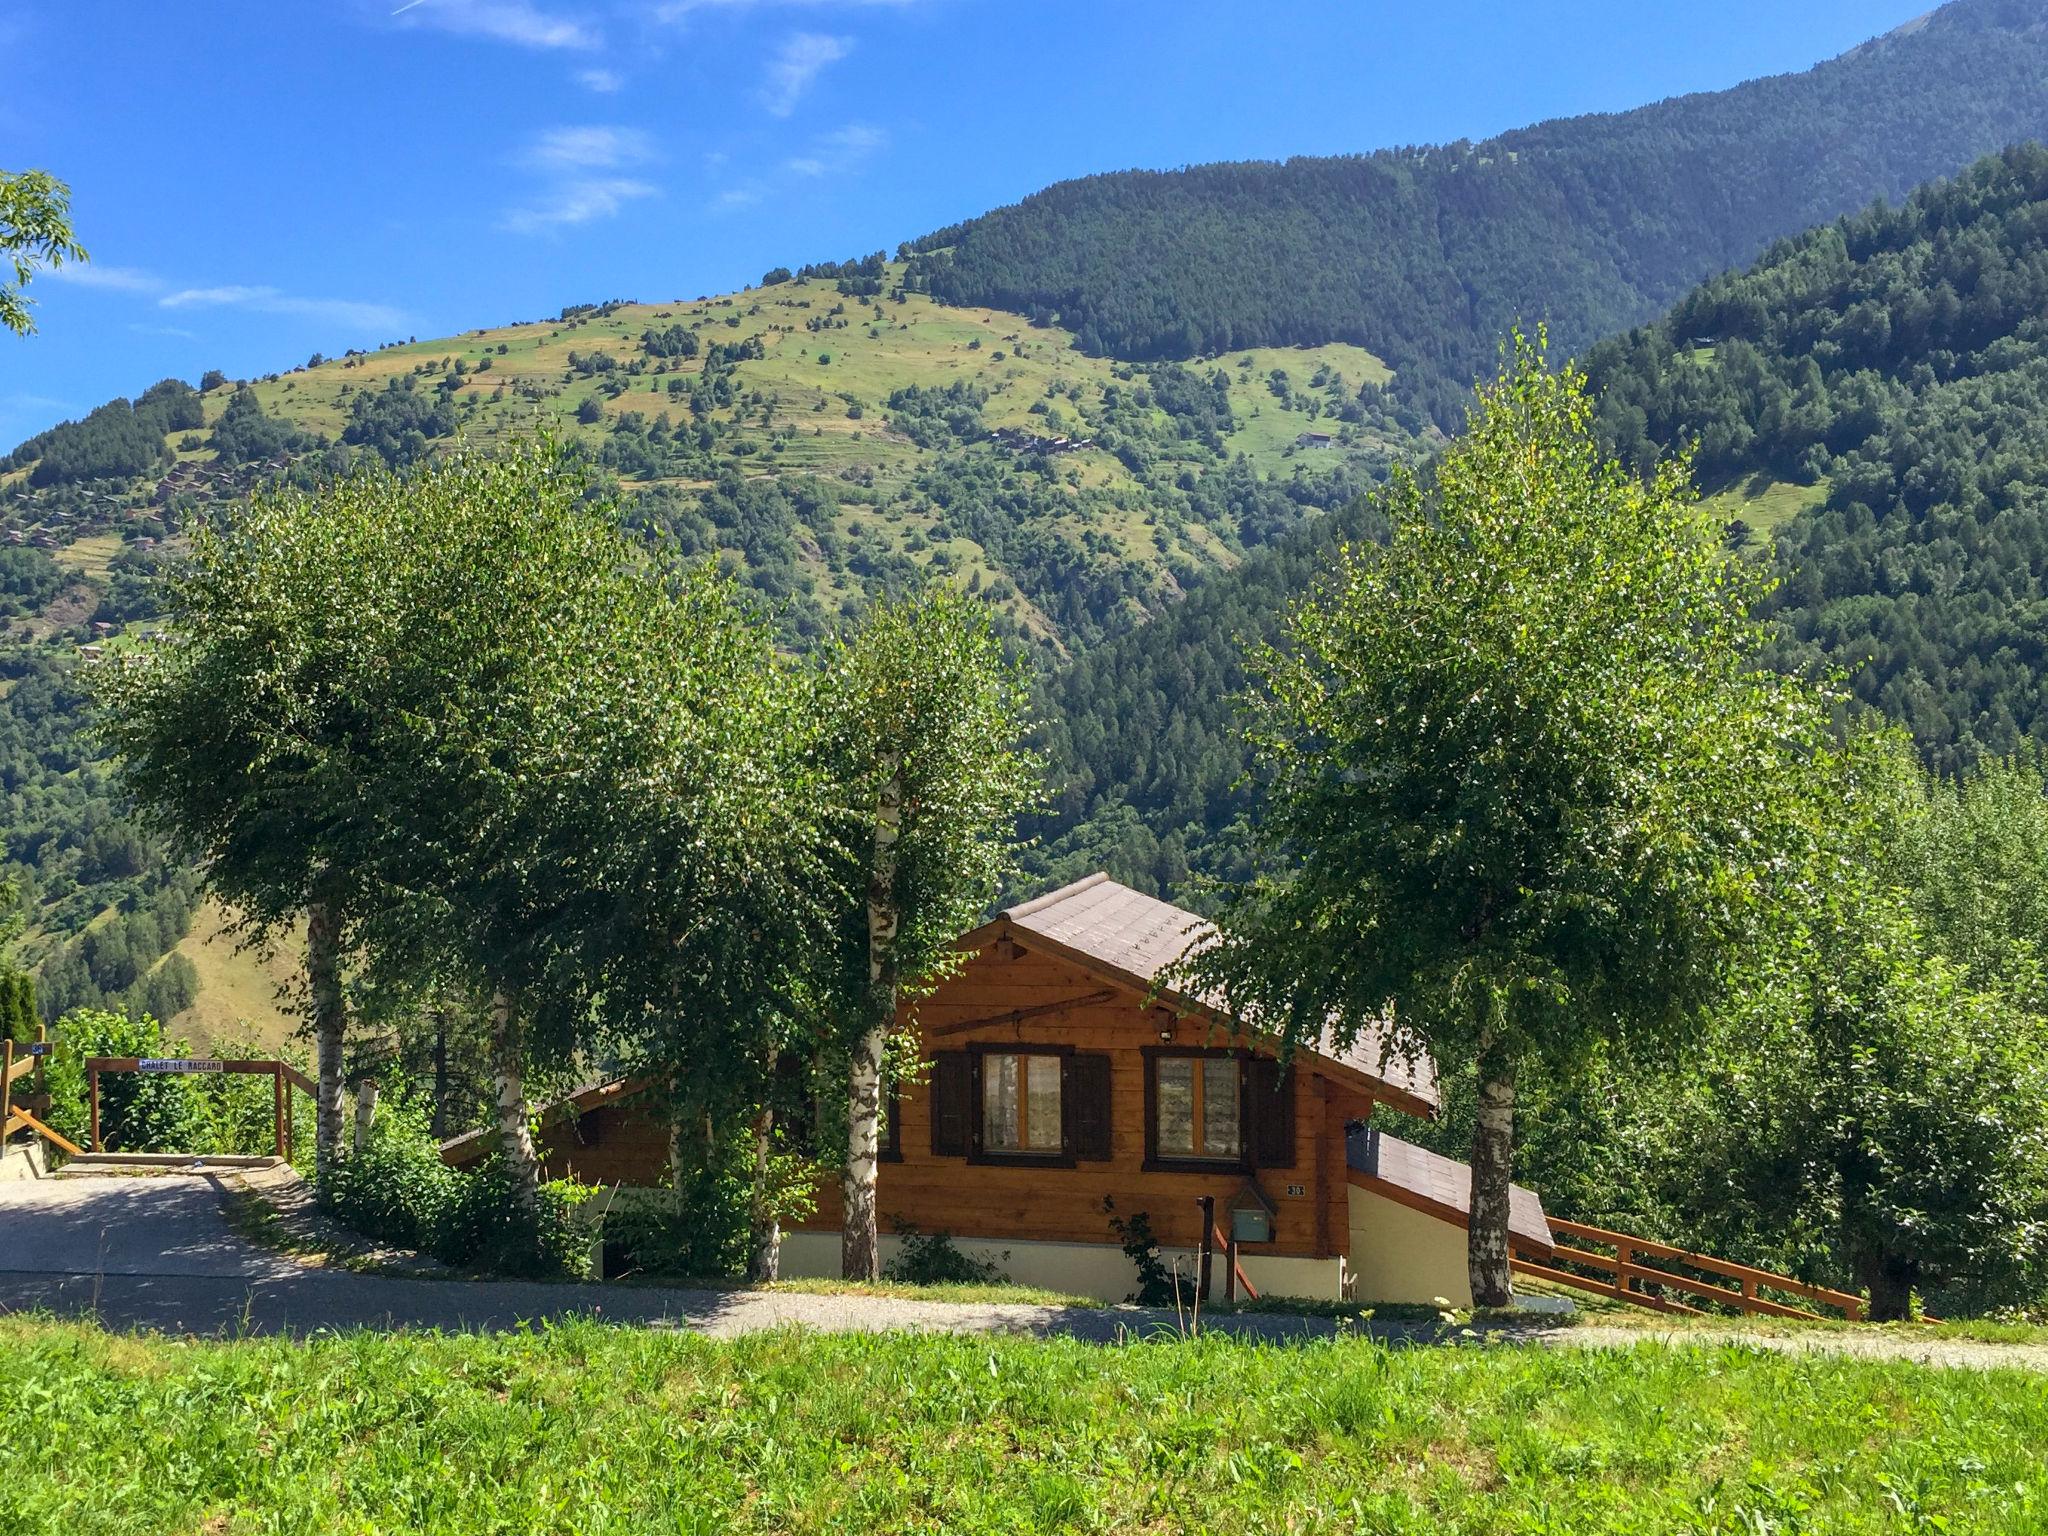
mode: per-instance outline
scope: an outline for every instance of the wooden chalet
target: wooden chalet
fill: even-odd
[[[1284,1066],[1271,1047],[1203,1000],[1161,984],[1161,974],[1210,931],[1196,915],[1096,874],[1006,911],[958,941],[969,957],[959,972],[904,1014],[921,1039],[927,1070],[895,1098],[877,1190],[885,1263],[906,1231],[949,1234],[964,1251],[991,1256],[1014,1281],[1120,1301],[1134,1287],[1134,1270],[1110,1228],[1106,1201],[1121,1218],[1145,1212],[1166,1259],[1191,1256],[1201,1238],[1203,1197],[1212,1198],[1215,1226],[1236,1239],[1243,1276],[1262,1293],[1368,1300],[1468,1303],[1464,1230],[1470,1170],[1387,1133],[1393,1116],[1433,1117],[1439,1104],[1433,1065],[1370,1038],[1349,1048],[1298,1049]],[[586,1089],[544,1119],[542,1141],[548,1173],[596,1183],[657,1186],[666,1180],[667,1133],[623,1081]],[[784,1236],[784,1274],[839,1273],[839,1190],[821,1188],[817,1214]],[[1553,1240],[1538,1197],[1517,1188],[1511,1225],[1518,1252],[1549,1254]],[[469,1162],[490,1148],[481,1132],[444,1148],[449,1162]]]

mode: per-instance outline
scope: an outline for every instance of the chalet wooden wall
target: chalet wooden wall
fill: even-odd
[[[1192,1246],[1199,1237],[1198,1196],[1213,1195],[1220,1214],[1245,1186],[1244,1174],[1145,1170],[1145,1047],[1161,1045],[1159,1016],[1145,1008],[1142,994],[1050,956],[1025,950],[1000,959],[992,945],[915,1011],[926,1053],[977,1045],[1042,1045],[1109,1054],[1111,1061],[1111,1159],[1059,1167],[1019,1166],[931,1155],[930,1083],[912,1084],[899,1099],[901,1161],[883,1163],[877,1200],[885,1231],[900,1223],[963,1237],[1114,1242],[1102,1202],[1110,1196],[1120,1216],[1145,1211],[1162,1246]],[[1256,1250],[1277,1255],[1325,1257],[1347,1251],[1348,1187],[1343,1168],[1343,1122],[1367,1116],[1371,1100],[1310,1070],[1296,1070],[1294,1167],[1261,1171],[1256,1182],[1276,1211],[1273,1242]],[[1193,1019],[1178,1020],[1173,1045],[1241,1045]],[[841,1222],[837,1185],[821,1191],[818,1211],[805,1227],[835,1230]],[[1010,1022],[960,1029],[970,1023],[1105,993],[1111,997]]]
[[[1146,1211],[1162,1247],[1193,1247],[1199,1238],[1198,1196],[1215,1196],[1219,1218],[1245,1187],[1245,1174],[1145,1169],[1145,1048],[1160,1045],[1161,1014],[1146,1008],[1143,994],[1052,956],[1023,949],[1003,958],[992,944],[914,1011],[926,1053],[984,1045],[1037,1045],[1105,1053],[1111,1058],[1111,1158],[1063,1167],[1021,1166],[932,1155],[930,1082],[911,1084],[898,1101],[900,1160],[881,1165],[878,1206],[885,1232],[904,1225],[969,1238],[1114,1243],[1104,1197],[1124,1216]],[[1261,1170],[1255,1180],[1275,1211],[1273,1242],[1248,1250],[1280,1256],[1326,1258],[1348,1251],[1349,1187],[1344,1168],[1344,1123],[1367,1117],[1373,1102],[1351,1082],[1339,1082],[1305,1057],[1294,1066],[1294,1167]],[[666,1181],[667,1136],[655,1119],[625,1105],[612,1105],[545,1128],[541,1146],[548,1175],[600,1183],[657,1184]],[[1180,1019],[1172,1045],[1237,1046],[1244,1044],[1195,1019]],[[837,1181],[820,1190],[817,1211],[802,1228],[836,1231],[841,1211]],[[1050,1009],[1020,1020],[975,1024],[1019,1011]]]

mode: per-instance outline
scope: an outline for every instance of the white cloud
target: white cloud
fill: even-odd
[[[784,160],[783,167],[789,174],[809,178],[821,177],[829,173],[848,173],[890,142],[887,130],[871,124],[853,123],[815,138],[807,153]]]
[[[762,202],[765,196],[765,190],[760,184],[751,182],[722,191],[713,198],[710,209],[715,213],[725,213],[756,205]]]
[[[180,309],[230,307],[261,313],[315,320],[365,331],[393,331],[403,327],[406,317],[403,311],[390,305],[362,301],[294,296],[267,285],[222,285],[181,289],[165,295],[157,302],[164,309]]]
[[[585,20],[545,12],[524,0],[412,0],[390,12],[406,26],[425,26],[458,35],[474,36],[536,49],[588,50],[599,46],[602,38]]]
[[[535,234],[615,216],[628,202],[657,195],[657,188],[645,182],[627,178],[571,178],[551,187],[537,204],[507,211],[500,225],[512,233]]]
[[[127,328],[137,334],[156,336],[187,340],[198,340],[197,333],[181,327],[132,323]]]
[[[617,215],[627,203],[657,195],[658,188],[623,171],[654,159],[654,146],[642,130],[602,125],[561,126],[538,133],[514,162],[539,174],[543,182],[529,201],[504,213],[499,226],[514,233],[540,234]]]
[[[143,269],[93,265],[89,263],[69,263],[48,269],[38,274],[39,278],[81,287],[133,293],[155,293],[167,286],[161,278]]]
[[[617,168],[646,161],[652,157],[652,144],[645,133],[636,129],[592,125],[561,127],[541,131],[518,157],[518,163],[536,171],[558,174]]]
[[[763,106],[775,117],[788,117],[825,67],[846,57],[852,49],[851,39],[810,32],[790,34],[769,63],[760,96]]]
[[[574,77],[579,84],[596,93],[603,94],[612,94],[622,90],[624,83],[623,77],[616,71],[606,68],[590,68],[577,71]]]

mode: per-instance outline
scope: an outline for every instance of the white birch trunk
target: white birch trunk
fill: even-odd
[[[868,986],[862,1032],[853,1050],[849,1070],[848,1153],[843,1183],[842,1277],[872,1281],[880,1278],[876,1205],[882,1065],[887,1034],[895,1019],[897,983],[894,946],[900,920],[897,905],[897,846],[901,831],[902,791],[900,754],[884,758],[884,779],[877,798],[874,849],[867,899],[868,935]]]
[[[341,1154],[343,1115],[343,1057],[346,1017],[340,979],[339,915],[330,900],[315,898],[307,906],[307,974],[316,1060],[316,1124],[315,1147],[316,1179],[325,1177]]]
[[[771,1185],[774,1117],[773,1105],[763,1104],[753,1125],[754,1155],[753,1179],[750,1202],[750,1233],[747,1278],[753,1283],[768,1283],[779,1278],[780,1227]]]
[[[525,1215],[534,1216],[538,1211],[539,1168],[530,1129],[530,1116],[524,1084],[523,1042],[510,997],[501,991],[493,994],[490,1006],[490,1053],[501,1151],[512,1177],[514,1198]]]
[[[1483,1042],[1479,1061],[1480,1079],[1471,1160],[1471,1190],[1468,1233],[1468,1273],[1475,1306],[1506,1307],[1513,1296],[1509,1229],[1513,1123],[1516,1088],[1514,1063],[1505,1051]]]

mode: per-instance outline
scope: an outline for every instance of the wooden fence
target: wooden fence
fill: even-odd
[[[207,1058],[173,1058],[95,1057],[86,1059],[91,1143],[94,1152],[102,1151],[100,1076],[106,1073],[134,1073],[171,1075],[230,1074],[271,1076],[273,1084],[274,1153],[280,1160],[289,1156],[293,1135],[293,1102],[289,1091],[294,1087],[317,1099],[317,1087],[303,1072],[281,1060],[227,1060]]]
[[[1764,1295],[1770,1292],[1831,1308],[1853,1322],[1867,1315],[1863,1298],[1755,1267],[1743,1265],[1620,1232],[1553,1218],[1549,1225],[1559,1241],[1549,1256],[1516,1253],[1511,1262],[1517,1273],[1643,1307],[1674,1314],[1703,1315],[1703,1308],[1678,1300],[1673,1292],[1750,1314],[1813,1320],[1831,1315]]]

